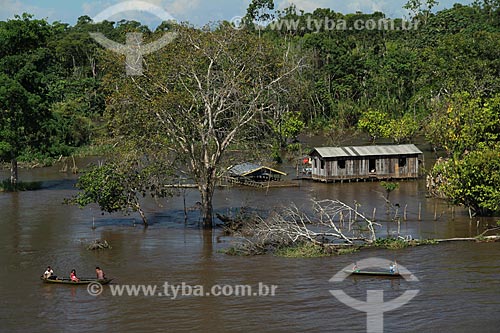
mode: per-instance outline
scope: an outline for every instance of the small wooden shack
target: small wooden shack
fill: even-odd
[[[325,182],[334,181],[374,179],[382,180],[391,179],[414,179],[419,177],[420,166],[423,161],[423,153],[413,144],[405,145],[383,145],[348,147],[332,147],[314,148],[310,153],[312,164],[312,179]]]
[[[264,166],[252,163],[245,163],[233,166],[228,170],[230,176],[241,180],[245,179],[255,181],[277,181],[281,180],[281,177],[287,175],[286,173]]]

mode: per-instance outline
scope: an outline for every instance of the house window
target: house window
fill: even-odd
[[[370,173],[375,173],[376,171],[376,159],[369,159],[369,169]]]
[[[314,159],[314,168],[317,169],[317,159]]]
[[[343,169],[347,168],[346,167],[346,161],[344,160],[339,160],[338,163],[338,168]]]
[[[323,160],[321,160],[321,169],[323,170],[325,167],[325,161]]]
[[[405,157],[401,157],[403,158],[399,158],[398,164],[400,168],[406,167],[407,163],[407,158]]]

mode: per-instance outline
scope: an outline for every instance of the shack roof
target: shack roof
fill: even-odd
[[[262,169],[268,170],[270,173],[274,173],[286,176],[287,174],[285,173],[271,168],[256,164],[247,162],[248,163],[245,163],[239,164],[229,168],[229,172],[233,175],[238,176],[247,176],[253,173]]]
[[[374,156],[383,156],[406,155],[413,155],[424,154],[415,145],[411,144],[405,145],[383,145],[348,147],[328,147],[314,148],[309,155],[312,155],[316,152],[323,158],[351,157]]]

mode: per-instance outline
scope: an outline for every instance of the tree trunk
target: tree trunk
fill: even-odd
[[[211,184],[205,184],[200,188],[202,203],[202,207],[201,214],[202,212],[203,229],[211,229],[213,220],[213,204],[212,202],[214,189]]]
[[[11,184],[14,188],[17,186],[18,178],[18,165],[17,160],[16,158],[12,158],[11,163],[11,167],[10,169],[11,173],[10,180]]]
[[[146,228],[148,227],[148,223],[146,215],[142,209],[139,202],[137,200],[135,203],[135,208],[136,206],[137,211],[140,215],[143,222],[144,227]]]
[[[145,214],[142,210],[143,209],[139,209],[138,211],[142,219],[144,227],[147,228],[148,226],[147,218]]]

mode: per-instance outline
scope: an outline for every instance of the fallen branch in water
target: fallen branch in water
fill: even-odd
[[[480,236],[476,237],[470,237],[460,238],[440,239],[439,239],[434,240],[439,243],[450,242],[462,242],[466,241],[483,242],[493,242],[500,241],[500,236]]]
[[[104,241],[98,240],[94,240],[87,248],[87,250],[97,250],[110,249],[112,248],[105,239]]]
[[[326,251],[338,248],[346,244],[353,245],[356,241],[357,245],[373,243],[376,239],[375,226],[381,226],[373,222],[348,205],[338,200],[326,200],[318,201],[312,200],[313,214],[305,213],[293,204],[279,211],[272,212],[266,219],[259,216],[247,221],[243,226],[234,232],[233,236],[237,236],[243,241],[239,243],[240,248],[234,251],[238,253],[259,254],[289,246],[304,244],[312,244],[320,247]],[[343,220],[348,216],[352,217],[348,221]]]

